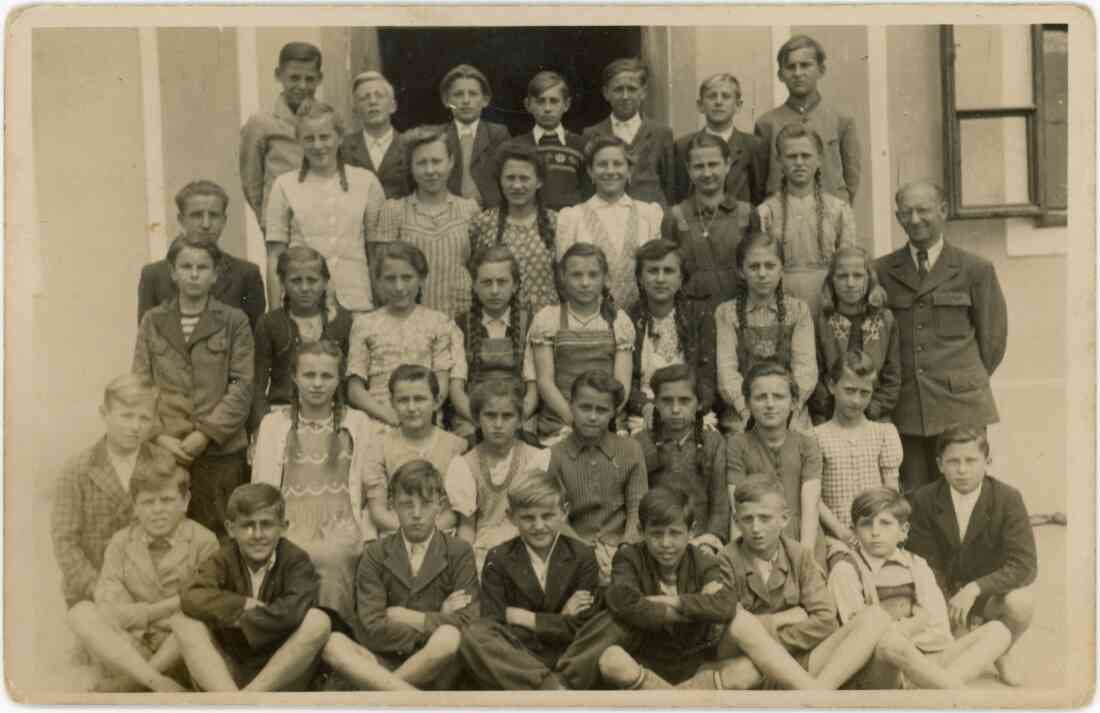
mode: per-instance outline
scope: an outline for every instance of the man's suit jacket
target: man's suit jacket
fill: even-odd
[[[374,165],[367,147],[363,131],[357,131],[344,137],[340,150],[346,163],[369,170],[376,174],[382,186],[387,199],[398,199],[411,193],[410,176],[406,162],[405,148],[402,135],[394,129],[393,140],[384,155],[380,167]]]
[[[930,436],[941,433],[948,425],[958,422],[981,426],[997,422],[999,418],[990,385],[990,377],[1003,359],[1007,341],[1007,307],[993,265],[988,261],[945,242],[936,264],[921,282],[908,245],[875,261],[875,268],[899,328],[901,367],[901,387],[893,419],[901,434]]]
[[[641,125],[630,146],[634,160],[630,182],[627,188],[628,195],[637,200],[658,203],[664,210],[670,203],[674,192],[674,143],[672,130],[643,116]],[[610,116],[597,124],[584,129],[583,136],[587,143],[598,135],[614,135]]]
[[[501,201],[501,195],[496,175],[496,155],[501,145],[510,139],[510,133],[506,126],[480,119],[471,152],[470,170],[481,197],[480,208],[485,209],[498,206]],[[454,166],[448,180],[448,189],[455,195],[462,196],[463,167],[461,146],[455,121],[446,124],[446,136],[454,161]]]
[[[907,548],[927,560],[943,592],[949,597],[971,581],[977,581],[982,595],[1002,594],[1031,584],[1037,576],[1037,560],[1035,540],[1027,509],[1018,490],[987,475],[967,527],[965,539],[960,541],[958,523],[948,483],[944,478],[919,488],[908,496],[913,508]]]
[[[734,129],[729,141],[731,165],[725,183],[726,195],[755,206],[763,202],[767,196],[766,191],[768,164],[768,153],[766,143],[759,137]],[[689,146],[696,135],[704,132],[700,130],[677,139],[674,146],[675,184],[675,194],[674,203],[679,203],[686,199],[693,191],[687,167]]]
[[[598,602],[574,618],[559,614],[575,591],[586,590],[595,596],[599,587],[599,570],[593,549],[577,539],[561,534],[549,560],[545,591],[540,587],[530,561],[530,556],[520,536],[495,547],[488,553],[482,573],[482,617],[506,625],[505,610],[509,607],[518,607],[535,613],[535,628],[533,632],[521,627],[508,627],[529,650],[542,652],[550,650],[560,654],[573,640],[577,632],[599,609]]]
[[[218,276],[210,295],[224,304],[240,309],[246,314],[253,330],[266,307],[265,291],[259,268],[254,264],[223,252],[223,258],[217,267]],[[177,289],[171,278],[171,265],[164,259],[143,266],[138,287],[138,324],[149,309],[177,298]]]

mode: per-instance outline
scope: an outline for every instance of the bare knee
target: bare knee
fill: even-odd
[[[876,606],[868,607],[859,612],[853,619],[859,628],[867,630],[875,630],[884,632],[892,625],[893,621],[889,614],[883,608]]]
[[[1034,591],[1030,588],[1023,588],[1008,592],[1003,599],[1002,618],[1010,629],[1016,630],[1030,625],[1034,610]]]
[[[896,631],[890,631],[883,635],[876,644],[873,655],[875,661],[897,668],[902,667],[917,651],[912,641]]]
[[[739,656],[722,663],[719,672],[722,688],[730,690],[749,690],[759,687],[763,682],[763,675],[748,656]]]
[[[638,665],[630,655],[620,646],[611,646],[600,655],[598,662],[598,667],[602,677],[606,680],[619,686],[624,686],[633,682],[638,677]]]
[[[81,601],[74,605],[67,613],[67,620],[70,627],[75,631],[83,631],[99,617],[99,613],[95,604],[90,601]]]
[[[323,611],[313,608],[308,611],[299,627],[298,631],[310,645],[315,645],[319,648],[325,644],[331,633],[331,620]]]
[[[367,653],[346,635],[339,632],[333,632],[329,637],[322,650],[321,655],[323,662],[337,668],[341,663],[346,661],[349,657]]]
[[[182,614],[177,617],[173,617],[169,622],[173,632],[181,642],[189,642],[205,638],[209,636],[209,631],[206,625],[201,621]]]
[[[435,630],[424,647],[435,655],[452,657],[457,654],[461,641],[461,633],[456,627],[449,625],[442,625]]]

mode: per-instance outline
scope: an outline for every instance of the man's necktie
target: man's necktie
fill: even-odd
[[[472,150],[474,141],[474,137],[473,132],[465,132],[460,135],[460,139],[462,158],[462,181],[461,188],[462,196],[480,202],[480,194],[471,173]]]
[[[918,266],[918,274],[922,282],[925,279],[929,271],[929,258],[927,249],[923,248],[918,248],[917,252]]]

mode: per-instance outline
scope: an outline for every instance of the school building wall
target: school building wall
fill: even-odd
[[[33,325],[31,344],[34,451],[32,470],[37,489],[49,487],[67,456],[89,443],[102,431],[96,412],[103,384],[129,367],[136,326],[136,282],[142,264],[161,257],[176,228],[173,193],[191,178],[208,177],[222,184],[230,194],[230,215],[222,241],[227,250],[262,263],[263,245],[243,202],[237,170],[239,127],[252,111],[270,107],[279,90],[272,75],[279,46],[295,38],[318,42],[325,53],[323,95],[350,119],[350,76],[378,63],[377,35],[371,28],[272,28],[36,29],[32,39],[33,184],[36,241],[32,241]],[[717,71],[733,71],[741,80],[745,100],[736,126],[750,132],[755,118],[786,98],[776,78],[775,51],[793,33],[806,32],[820,39],[829,53],[822,94],[854,115],[863,143],[863,180],[854,207],[863,244],[880,255],[903,244],[905,237],[893,217],[893,194],[899,184],[920,177],[943,177],[939,43],[937,27],[710,26],[645,28],[642,51],[654,65],[649,111],[671,123],[677,136],[700,126],[694,104],[699,81]],[[1023,489],[1034,510],[1064,509],[1066,460],[1064,444],[1067,316],[1065,304],[1067,228],[1038,229],[1024,219],[950,222],[948,240],[993,260],[1011,309],[1008,355],[993,380],[1003,422],[991,430],[999,474]]]

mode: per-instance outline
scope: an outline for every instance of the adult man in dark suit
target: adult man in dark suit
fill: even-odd
[[[941,187],[927,180],[904,185],[896,194],[896,217],[910,238],[906,246],[877,260],[874,266],[900,329],[902,385],[893,418],[902,439],[904,454],[900,480],[905,493],[939,478],[935,449],[936,437],[951,423],[967,423],[983,427],[999,420],[989,379],[1004,357],[1007,339],[1007,307],[992,263],[945,242],[943,235],[947,212]]]
[[[218,242],[227,218],[228,196],[221,186],[211,181],[200,179],[187,184],[174,197],[179,212],[177,218],[182,233],[204,241]],[[241,309],[247,316],[253,329],[266,307],[265,291],[259,268],[254,264],[223,252],[222,259],[216,267],[217,279],[210,295],[224,304]],[[171,267],[166,258],[146,265],[142,270],[138,288],[138,323],[148,310],[174,298],[177,292],[175,284],[171,278]]]
[[[409,175],[401,134],[394,129],[391,120],[397,109],[394,86],[378,71],[366,71],[356,76],[353,82],[353,104],[355,113],[363,125],[363,130],[345,136],[340,150],[346,163],[367,169],[375,173],[381,183],[387,199],[404,197],[410,192]]]

